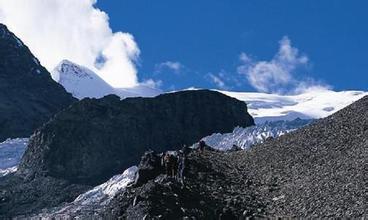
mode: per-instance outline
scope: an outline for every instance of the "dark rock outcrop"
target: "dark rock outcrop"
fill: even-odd
[[[135,217],[150,219],[203,219],[244,219],[248,217],[275,218],[279,217],[290,218],[368,218],[367,176],[368,170],[368,95],[355,103],[329,117],[317,121],[311,125],[275,139],[271,139],[246,151],[227,152],[207,151],[203,153],[194,151],[188,154],[184,186],[172,179],[159,175],[145,184],[130,187],[115,197],[103,214],[128,219]]]
[[[251,182],[246,175],[240,176],[239,168],[233,166],[234,164],[225,152],[205,150],[202,154],[199,150],[194,150],[187,155],[185,170],[185,177],[183,183],[173,178],[167,177],[162,173],[148,180],[146,184],[133,186],[128,188],[123,192],[116,196],[100,215],[114,218],[131,219],[135,218],[140,219],[194,219],[234,219],[244,219],[247,217],[260,217],[264,216],[265,204],[262,203],[262,199],[256,193],[257,184]]]
[[[20,216],[16,219],[29,219],[28,216],[34,213],[38,213],[41,209],[54,207],[66,202],[71,202],[80,194],[90,189],[92,187],[83,185],[71,184],[70,182],[50,177],[41,177],[30,180],[25,180],[21,177],[10,174],[0,179],[0,219],[10,219],[15,216]]]
[[[217,132],[230,132],[236,126],[249,126],[254,124],[252,117],[247,112],[247,108],[245,103],[216,92],[204,90],[185,91],[161,95],[154,98],[129,98],[121,100],[116,96],[112,95],[99,99],[86,99],[74,104],[69,108],[59,113],[32,136],[27,150],[20,164],[18,174],[27,175],[45,175],[68,180],[74,183],[90,184],[91,185],[103,182],[113,175],[121,172],[130,166],[138,163],[141,155],[147,150],[151,149],[160,152],[170,149],[179,149],[184,145],[190,145],[207,135]]]
[[[135,184],[137,185],[141,185],[146,183],[150,180],[155,178],[157,176],[162,173],[163,169],[161,160],[162,158],[153,151],[148,151],[144,153],[138,166],[138,174],[136,177]]]
[[[28,48],[12,33],[9,31],[5,25],[0,24],[0,141],[10,138],[21,137],[29,137],[35,129],[39,127],[48,120],[57,112],[66,107],[76,100],[68,93],[64,89],[61,85],[53,81],[49,73],[32,54]]]

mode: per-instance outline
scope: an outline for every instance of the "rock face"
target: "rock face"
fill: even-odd
[[[19,166],[18,174],[27,175],[33,174],[50,176],[69,180],[74,183],[79,183],[92,185],[103,182],[112,176],[139,162],[140,157],[146,150],[151,149],[159,152],[171,149],[178,149],[185,145],[190,145],[207,135],[217,132],[230,132],[236,126],[249,126],[254,124],[252,117],[247,112],[247,108],[245,103],[216,92],[204,90],[186,91],[161,95],[154,98],[129,98],[121,100],[115,95],[107,96],[101,99],[86,99],[74,104],[69,108],[59,113],[55,117],[36,132],[31,139],[29,146]]]
[[[9,31],[5,25],[0,24],[0,142],[7,138],[24,137],[30,136],[35,129],[47,121],[52,115],[71,104],[75,99],[68,93],[64,89],[61,85],[53,81],[49,73],[32,54],[28,48],[12,33]]]
[[[363,218],[368,216],[367,178],[368,162],[368,96],[327,118],[319,120],[311,125],[275,139],[271,139],[246,151],[228,152],[206,151],[202,153],[193,150],[188,156],[185,171],[184,185],[173,179],[167,178],[161,174],[150,180],[145,184],[128,188],[123,192],[116,196],[102,215],[125,219],[135,218],[160,219],[217,219],[243,219],[247,217],[264,218],[278,217],[299,218]]]
[[[7,176],[0,178],[0,219],[11,219],[16,216],[23,215],[29,215],[33,213],[38,213],[42,208],[49,207],[49,208],[57,206],[64,202],[71,202],[80,194],[90,189],[92,187],[75,184],[71,184],[70,182],[50,177],[41,177],[30,180],[9,173]],[[23,216],[21,216],[17,219],[30,219]]]

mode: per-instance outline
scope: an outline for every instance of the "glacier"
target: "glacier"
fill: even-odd
[[[215,149],[223,151],[230,150],[234,149],[234,145],[238,148],[247,149],[253,145],[258,144],[263,142],[269,138],[275,138],[295,130],[309,124],[314,121],[311,119],[302,119],[298,118],[291,121],[284,120],[267,122],[253,126],[244,128],[240,127],[235,128],[232,133],[223,133],[225,134],[217,133],[213,134],[202,139],[206,142],[206,144]]]
[[[16,138],[14,139],[8,139],[0,144],[0,177],[7,175],[7,174],[15,172],[17,170],[17,166],[19,162],[25,151],[28,144],[29,138]]]
[[[307,90],[302,93],[293,95],[288,95],[272,94],[253,92],[236,92],[217,90],[219,92],[247,103],[248,111],[252,116],[257,124],[263,123],[267,121],[289,120],[293,120],[297,118],[306,119],[317,119],[326,117],[362,98],[366,95],[368,95],[368,92],[362,91],[335,91],[321,88],[319,89],[313,89]]]

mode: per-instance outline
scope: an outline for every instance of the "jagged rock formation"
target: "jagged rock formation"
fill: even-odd
[[[144,152],[149,149],[161,151],[180,148],[184,145],[190,145],[207,135],[217,132],[228,132],[238,125],[246,127],[254,124],[252,117],[247,112],[247,108],[245,103],[216,92],[205,90],[198,91],[186,91],[161,95],[154,98],[129,98],[122,100],[114,95],[107,96],[101,99],[85,99],[73,105],[68,109],[61,112],[36,132],[32,138],[19,167],[18,173],[28,175],[32,173],[46,175],[69,180],[76,183],[89,184],[96,184],[105,181],[112,176],[137,163]]]
[[[187,158],[185,179],[183,188],[176,180],[167,178],[161,174],[151,179],[145,184],[128,188],[113,199],[103,215],[123,218],[170,219],[217,219],[241,219],[247,217],[275,217],[330,218],[339,217],[360,218],[368,216],[367,178],[368,162],[368,95],[364,98],[327,118],[318,121],[306,127],[256,146],[246,151],[229,152],[207,151],[203,153],[196,151],[191,152]]]
[[[61,85],[53,81],[49,73],[32,54],[28,48],[13,33],[9,31],[5,25],[0,24],[0,142],[8,138],[29,137],[35,129],[47,121],[55,113],[68,106],[76,100],[68,93],[67,93]]]

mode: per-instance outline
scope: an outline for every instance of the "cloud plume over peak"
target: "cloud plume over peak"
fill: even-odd
[[[303,70],[307,69],[309,60],[306,55],[301,55],[298,49],[292,46],[290,39],[285,35],[279,42],[279,50],[270,61],[255,61],[250,56],[245,53],[241,53],[239,57],[241,64],[237,69],[238,73],[246,76],[248,81],[257,91],[269,93],[289,93],[287,92],[298,93],[313,87],[317,88],[326,88],[327,86],[319,84],[313,79],[309,78],[297,76],[298,70]]]
[[[94,6],[97,0],[31,0],[0,0],[0,22],[6,24],[9,28],[12,31],[25,42],[46,68],[51,71],[61,60],[66,59],[87,67],[94,71],[110,84],[115,87],[128,87],[135,86],[138,82],[135,62],[139,55],[140,51],[132,35],[128,33],[117,32],[113,33],[109,25],[108,15]]]

